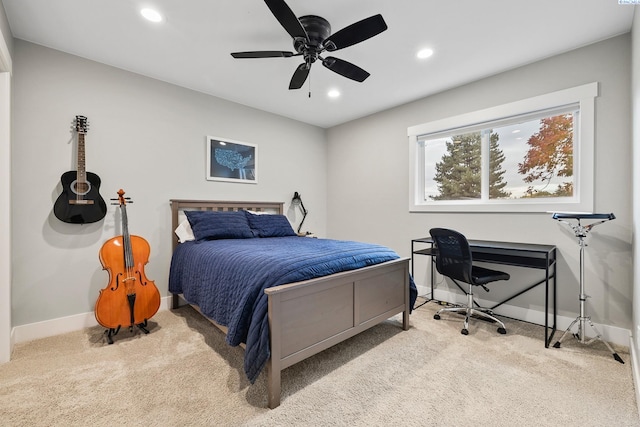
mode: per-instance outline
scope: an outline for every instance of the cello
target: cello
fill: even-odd
[[[121,210],[122,226],[122,235],[114,237],[104,243],[99,253],[99,257],[104,270],[109,272],[109,284],[101,290],[94,309],[96,319],[99,324],[106,328],[108,343],[113,344],[112,336],[118,333],[121,327],[128,327],[132,332],[134,325],[148,335],[147,322],[158,310],[160,305],[160,296],[156,285],[145,276],[144,265],[148,263],[150,247],[147,241],[142,237],[129,234],[126,207],[127,200],[131,199],[123,197],[125,193],[121,188],[118,192],[118,203]]]

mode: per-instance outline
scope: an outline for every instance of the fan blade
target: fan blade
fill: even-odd
[[[322,64],[327,68],[343,76],[356,81],[362,82],[370,76],[368,72],[357,66],[353,64],[335,57],[329,57],[322,59]]]
[[[285,51],[250,51],[246,52],[236,52],[230,54],[235,58],[262,58],[283,57],[290,57],[295,55],[291,52]]]
[[[306,63],[302,63],[304,64],[299,65],[294,73],[290,82],[289,89],[300,89],[306,80],[310,72],[310,68]]]
[[[301,38],[308,40],[308,36],[303,26],[293,12],[285,2],[284,0],[264,0],[267,6],[268,6],[272,13],[282,26],[294,39]]]
[[[324,47],[329,51],[333,51],[354,45],[370,38],[384,31],[388,28],[382,16],[378,14],[362,20],[348,26],[329,36],[323,43]]]

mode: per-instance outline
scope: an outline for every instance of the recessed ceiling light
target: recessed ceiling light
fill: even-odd
[[[432,56],[434,52],[432,49],[428,48],[418,51],[416,56],[420,59],[424,59],[428,58]]]
[[[140,12],[143,17],[148,20],[152,22],[161,22],[163,19],[162,15],[157,11],[153,9],[147,8],[143,8]]]
[[[336,89],[333,89],[329,91],[327,95],[331,98],[336,98],[340,96],[340,92]]]

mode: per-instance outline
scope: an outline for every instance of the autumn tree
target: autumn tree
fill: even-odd
[[[540,130],[526,141],[530,148],[524,158],[523,162],[518,164],[518,172],[526,177],[522,179],[528,183],[540,182],[543,186],[537,190],[532,184],[528,188],[526,197],[557,197],[573,195],[573,180],[564,182],[553,191],[546,190],[554,177],[573,177],[573,118],[571,114],[564,114],[541,119]]]
[[[443,155],[441,161],[436,164],[436,172],[434,178],[439,190],[439,194],[430,198],[434,200],[453,200],[476,199],[481,198],[481,132],[475,132],[462,135],[453,136],[446,144],[447,153]],[[510,193],[503,190],[507,183],[503,181],[504,171],[501,166],[505,158],[498,145],[499,135],[495,133],[490,133],[490,165],[489,178],[490,198],[500,198],[509,197]]]

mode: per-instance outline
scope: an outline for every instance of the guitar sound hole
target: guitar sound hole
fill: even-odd
[[[89,182],[87,181],[83,182],[79,182],[75,179],[70,186],[70,187],[75,194],[80,195],[86,195],[91,190],[91,186]]]

